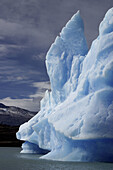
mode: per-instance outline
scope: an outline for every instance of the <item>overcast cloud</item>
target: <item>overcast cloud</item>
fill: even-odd
[[[45,93],[45,92],[47,89],[50,90],[50,84],[47,80],[47,82],[41,82],[33,83],[33,87],[36,87],[37,90],[36,91],[34,94],[28,96],[29,98],[13,99],[10,97],[8,97],[1,99],[0,98],[0,102],[5,104],[9,106],[15,106],[30,110],[31,111],[37,111],[38,113],[40,106],[40,102],[43,97],[44,97]]]

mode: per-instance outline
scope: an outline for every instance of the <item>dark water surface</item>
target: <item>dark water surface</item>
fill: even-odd
[[[20,152],[21,148],[7,147],[0,147],[0,170],[113,170],[113,164],[111,163],[91,163],[73,162],[69,162],[51,161],[39,159],[39,155],[33,154],[20,154]]]

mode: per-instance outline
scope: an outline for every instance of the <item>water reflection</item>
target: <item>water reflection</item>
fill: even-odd
[[[31,154],[25,153],[20,153],[16,155],[18,156],[16,157],[23,159],[37,160],[43,155],[32,154],[30,153]]]

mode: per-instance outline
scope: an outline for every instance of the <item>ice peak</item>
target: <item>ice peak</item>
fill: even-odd
[[[99,31],[100,35],[101,35],[107,34],[113,32],[113,8],[109,9],[104,18],[99,27]]]
[[[78,11],[69,21],[66,25],[62,30],[60,34],[61,35],[57,37],[55,41],[52,45],[47,54],[46,59],[46,65],[48,74],[50,78],[52,94],[54,99],[57,100],[56,103],[63,101],[65,98],[65,93],[63,90],[63,88],[66,82],[69,80],[70,76],[73,58],[76,58],[73,56],[83,56],[87,54],[88,49],[84,34],[84,26],[83,21]]]
[[[72,20],[74,21],[78,18],[76,17],[81,18],[79,9],[71,18],[70,20],[72,21]]]
[[[84,24],[82,19],[80,15],[80,14],[79,10],[77,13],[73,15],[71,19],[70,19],[66,25],[62,30],[60,34],[61,38],[64,42],[68,44],[68,45],[65,46],[69,47],[68,50],[70,49],[70,45],[71,47],[71,51],[74,50],[74,55],[79,55],[77,54],[85,55],[87,53],[88,49],[84,34]]]

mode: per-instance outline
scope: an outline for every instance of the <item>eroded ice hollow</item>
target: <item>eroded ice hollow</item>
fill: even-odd
[[[88,53],[88,49],[84,34],[84,29],[83,22],[78,11],[66,25],[62,30],[60,34],[50,48],[46,56],[46,65],[51,85],[51,92],[46,91],[45,96],[41,101],[39,113],[26,123],[20,126],[17,136],[18,139],[26,141],[22,146],[22,153],[47,153],[40,158],[47,159],[67,161],[100,161],[113,162],[113,7],[106,14],[99,27],[99,35],[96,40],[94,40]],[[50,151],[48,154],[47,150]]]

